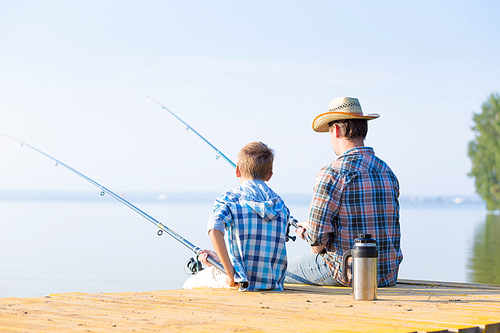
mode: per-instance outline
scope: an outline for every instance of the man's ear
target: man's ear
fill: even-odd
[[[267,181],[269,181],[271,178],[273,174],[273,171],[271,170],[268,177],[264,180]]]
[[[342,136],[342,134],[340,128],[337,124],[332,124],[334,125],[329,126],[329,130],[330,134],[334,134],[337,139],[341,138]]]

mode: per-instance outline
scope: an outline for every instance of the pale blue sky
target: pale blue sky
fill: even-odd
[[[499,2],[491,1],[356,2],[334,1],[296,2],[284,1],[241,3],[226,1],[81,1],[2,1],[0,5],[0,131],[19,138],[54,156],[114,191],[201,191],[220,192],[237,184],[232,168],[222,160],[215,160],[215,153],[177,120],[145,96],[150,95],[175,112],[233,160],[242,146],[251,141],[264,141],[276,150],[275,175],[269,184],[279,193],[310,193],[318,170],[335,158],[327,135],[312,132],[311,123],[315,116],[326,111],[330,100],[340,96],[358,97],[365,113],[380,113],[382,117],[371,122],[366,142],[390,165],[400,179],[402,195],[474,195],[473,180],[467,177],[470,167],[466,145],[473,137],[471,130],[473,112],[477,112],[490,93],[500,91],[500,43]],[[33,152],[0,136],[0,190],[93,190],[92,186]]]

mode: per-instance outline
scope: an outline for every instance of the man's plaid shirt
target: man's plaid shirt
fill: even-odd
[[[349,281],[344,281],[342,277],[342,255],[354,246],[354,240],[360,234],[370,233],[376,241],[379,252],[378,263],[378,286],[388,286],[396,284],[399,266],[403,258],[400,246],[399,201],[399,183],[395,175],[386,163],[377,157],[371,147],[358,147],[349,150],[321,170],[317,176],[314,188],[314,195],[309,210],[308,226],[306,238],[311,245],[321,245],[326,244],[326,253],[321,254],[331,269],[334,279],[345,285],[349,285],[351,277],[351,270],[349,270]]]

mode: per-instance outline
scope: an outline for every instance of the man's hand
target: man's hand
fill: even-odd
[[[305,240],[305,236],[307,231],[308,223],[306,222],[301,222],[299,223],[298,224],[299,228],[296,229],[296,234],[297,232],[298,236],[304,240]],[[321,253],[325,247],[327,245],[325,244],[326,245],[312,246],[311,247],[311,252],[314,253]]]
[[[304,240],[305,240],[305,236],[307,229],[307,222],[300,222],[296,224],[300,227],[295,230],[295,231],[298,235],[298,236]]]
[[[208,256],[212,257],[214,259],[219,262],[220,262],[220,260],[216,252],[211,250],[202,250],[198,256],[198,260],[208,267],[211,266],[212,266],[212,264],[208,262]]]

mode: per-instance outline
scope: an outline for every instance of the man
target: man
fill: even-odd
[[[341,262],[343,254],[353,247],[355,238],[360,234],[371,234],[376,241],[379,252],[378,263],[378,286],[396,285],[399,266],[403,257],[400,245],[399,203],[399,184],[397,178],[387,164],[375,155],[372,148],[363,146],[367,131],[367,121],[378,118],[378,114],[363,115],[358,98],[341,97],[330,101],[329,111],[316,117],[312,125],[315,132],[329,132],[333,149],[338,158],[322,169],[317,176],[307,222],[300,223],[301,228],[297,229],[297,234],[311,245],[311,253],[289,259],[286,282],[322,285],[339,285],[350,286],[352,278],[351,268],[348,273],[348,279],[344,281]]]

